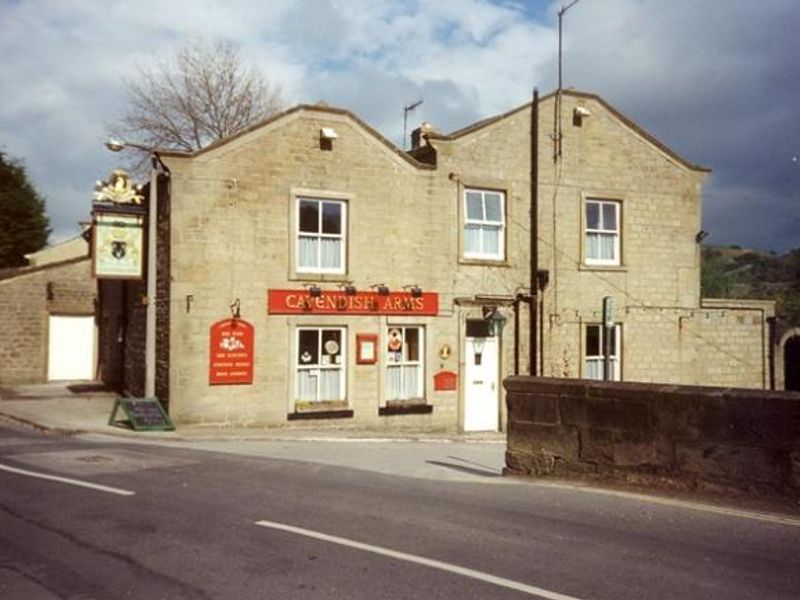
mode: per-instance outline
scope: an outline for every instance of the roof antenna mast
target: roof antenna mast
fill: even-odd
[[[553,158],[556,163],[562,155],[562,136],[561,113],[561,107],[563,83],[562,76],[562,57],[563,21],[564,14],[581,0],[574,0],[558,11],[558,87],[555,102],[554,127],[553,137],[554,141],[554,154]]]
[[[410,112],[414,110],[423,103],[423,99],[422,99],[404,106],[404,120],[403,143],[403,150],[405,151],[407,148],[407,123],[409,111]]]

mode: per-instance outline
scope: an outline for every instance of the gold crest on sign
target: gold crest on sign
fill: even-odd
[[[142,203],[143,198],[140,185],[134,185],[129,174],[123,170],[114,170],[107,181],[98,181],[95,186],[94,202],[111,202],[119,204],[134,204],[138,205]]]

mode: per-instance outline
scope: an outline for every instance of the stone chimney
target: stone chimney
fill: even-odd
[[[426,137],[427,134],[436,131],[434,127],[429,123],[423,121],[420,126],[412,131],[411,138],[411,149],[415,150],[428,144]]]

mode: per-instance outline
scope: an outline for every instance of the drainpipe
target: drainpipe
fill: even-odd
[[[519,375],[520,349],[519,329],[520,325],[520,321],[519,306],[522,295],[518,293],[513,303],[514,319],[514,376]]]
[[[769,338],[768,357],[769,385],[769,390],[776,390],[775,379],[775,357],[776,335],[776,316],[771,316],[766,318],[768,326],[768,340]]]
[[[530,319],[529,328],[530,332],[529,347],[529,374],[534,377],[537,373],[537,301],[538,287],[537,283],[538,261],[538,143],[539,97],[538,88],[534,88],[532,102],[530,140],[530,276]]]

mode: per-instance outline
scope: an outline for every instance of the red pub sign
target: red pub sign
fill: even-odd
[[[438,315],[438,293],[413,294],[409,292],[392,292],[385,294],[370,291],[350,293],[343,291],[324,291],[318,296],[311,296],[307,290],[268,290],[268,314],[334,314],[357,315],[403,315],[434,316]]]
[[[224,319],[213,324],[210,329],[209,380],[209,385],[248,384],[253,383],[254,328],[250,323],[241,319]]]

